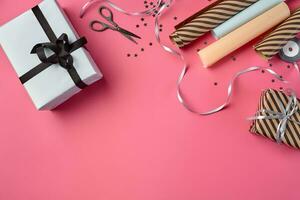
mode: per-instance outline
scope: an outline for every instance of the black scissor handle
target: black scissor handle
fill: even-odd
[[[99,9],[99,14],[105,19],[109,22],[112,22],[110,23],[115,24],[113,17],[113,13],[112,12],[109,8],[105,6],[101,6]]]
[[[90,23],[89,25],[92,30],[98,32],[102,32],[108,29],[113,29],[113,28],[106,24],[100,21],[95,20],[91,22]]]

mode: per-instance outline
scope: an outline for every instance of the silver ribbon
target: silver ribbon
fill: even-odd
[[[296,70],[298,74],[299,77],[300,75],[300,71],[299,66],[297,62],[295,62],[293,63],[295,70],[296,68]]]
[[[180,86],[183,80],[188,69],[187,67],[183,68],[182,72],[179,77],[178,79],[177,86],[177,97],[179,101],[186,109],[195,114],[202,115],[210,115],[218,112],[224,109],[229,105],[232,98],[233,92],[233,87],[237,79],[241,76],[248,73],[260,70],[264,70],[272,75],[277,79],[285,83],[289,83],[286,81],[279,75],[274,71],[268,68],[259,67],[257,66],[253,66],[255,67],[250,67],[236,73],[231,80],[227,90],[227,96],[225,102],[216,108],[213,109],[205,112],[199,112],[193,109],[189,106],[184,99]]]
[[[109,0],[90,0],[82,6],[80,13],[80,18],[82,18],[86,12],[93,4],[98,3],[104,2],[108,3],[111,7],[120,12],[127,15],[132,16],[141,16],[150,15],[154,14],[154,13],[162,4],[163,0],[158,0],[154,7],[143,11],[135,12],[129,12],[124,10],[115,4],[113,3]]]
[[[176,0],[158,0],[154,7],[150,9],[138,12],[129,12],[124,10],[115,4],[108,0],[89,0],[81,9],[80,14],[81,19],[89,7],[95,3],[104,2],[108,3],[111,7],[120,12],[127,15],[132,16],[139,16],[150,15],[155,14],[155,29],[154,29],[156,40],[158,43],[165,51],[178,58],[183,64],[182,69],[177,81],[177,98],[182,105],[189,111],[196,114],[201,115],[210,115],[218,112],[224,109],[229,105],[232,98],[233,90],[233,86],[237,78],[247,73],[260,70],[264,70],[268,72],[272,75],[277,79],[281,81],[286,82],[282,77],[272,70],[268,68],[256,67],[251,67],[238,72],[234,76],[230,82],[227,92],[227,97],[224,103],[218,107],[208,111],[204,112],[199,112],[191,108],[185,99],[183,95],[182,90],[180,86],[189,68],[188,64],[183,55],[180,51],[175,50],[175,49],[165,45],[161,41],[159,27],[159,19],[164,11],[172,5]]]
[[[286,107],[284,107],[283,103],[276,97],[275,97],[277,101],[279,104],[281,112],[277,112],[265,109],[264,109],[257,111],[256,115],[257,116],[248,118],[248,120],[268,120],[277,119],[280,121],[278,126],[277,128],[276,135],[275,140],[276,138],[277,143],[282,143],[282,141],[286,133],[288,122],[292,122],[300,126],[300,122],[293,119],[291,117],[299,111],[298,102],[296,95],[294,91],[290,90],[291,91],[287,91],[291,94],[288,98],[288,103]]]

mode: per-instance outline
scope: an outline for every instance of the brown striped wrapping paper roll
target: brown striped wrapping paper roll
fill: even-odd
[[[261,96],[258,110],[267,110],[277,112],[282,112],[280,108],[280,101],[285,108],[288,104],[288,96],[284,92],[271,89],[267,89],[269,90],[264,91]],[[279,125],[280,121],[279,119],[258,119],[253,122],[249,132],[263,136],[270,139],[276,143],[276,139],[277,129]],[[292,117],[291,115],[291,120],[290,119],[287,124],[286,133],[282,140],[283,143],[293,148],[300,149],[300,125],[292,121],[290,120],[299,121],[300,121],[300,114],[299,109]],[[260,111],[259,115],[265,116],[270,115]],[[298,106],[300,107],[299,99],[298,101]]]
[[[290,16],[290,12],[289,8],[286,3],[282,2],[276,6],[252,20],[218,40],[198,52],[198,54],[204,67],[210,67],[226,56],[248,43],[262,34],[276,26],[285,20]]]
[[[256,51],[266,59],[270,59],[277,54],[278,54],[281,49],[286,45],[288,41],[292,39],[299,33],[300,29],[300,9],[299,7],[292,15],[276,28],[268,35],[258,44],[254,47]]]
[[[210,31],[230,18],[259,0],[224,0],[213,6],[207,10],[197,16],[189,22],[183,23],[183,26],[179,28],[173,33],[170,36],[171,40],[180,48],[185,46],[197,39],[201,36]]]

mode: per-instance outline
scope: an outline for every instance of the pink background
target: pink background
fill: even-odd
[[[139,200],[191,200],[208,199],[279,200],[283,199],[296,200],[300,199],[299,182],[300,157],[298,151],[274,143],[249,133],[250,122],[245,119],[255,113],[260,93],[263,89],[270,88],[279,89],[282,85],[272,82],[272,77],[266,73],[255,72],[240,79],[236,85],[233,102],[227,110],[212,116],[202,117],[189,113],[177,102],[175,83],[181,69],[181,65],[178,60],[162,50],[156,42],[153,32],[153,17],[145,17],[145,27],[140,17],[129,17],[114,11],[116,22],[143,37],[138,47],[116,32],[95,33],[89,30],[88,22],[98,17],[96,11],[99,5],[92,7],[83,20],[78,17],[80,8],[87,0],[58,0],[79,33],[86,36],[89,41],[88,48],[104,74],[105,79],[89,87],[53,111],[37,112],[34,107],[5,55],[4,51],[0,49],[0,87],[1,91],[0,106],[0,200],[60,200],[64,199]],[[287,68],[288,64],[275,59],[268,63],[255,54],[251,47],[254,43],[249,44],[225,59],[213,68],[208,70],[201,67],[196,51],[213,41],[211,37],[205,36],[184,51],[191,68],[183,85],[184,91],[195,108],[205,110],[220,104],[226,96],[226,88],[231,77],[238,71],[254,65],[269,66],[294,83],[291,85],[299,92],[299,81],[293,68]],[[178,0],[174,5],[161,19],[163,26],[162,37],[164,42],[169,44],[168,35],[174,30],[173,26],[196,11],[209,4],[209,1],[188,1]],[[35,5],[39,0],[1,0],[0,13],[0,21],[1,25]],[[144,1],[130,1],[114,0],[119,6],[131,10],[144,10]],[[294,9],[300,1],[296,0],[290,4]],[[151,41],[154,46],[148,46]],[[137,57],[132,56],[137,53]]]

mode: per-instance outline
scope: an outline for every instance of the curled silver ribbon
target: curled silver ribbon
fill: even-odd
[[[272,75],[277,79],[285,83],[289,83],[286,81],[279,75],[274,71],[272,69],[255,66],[254,67],[250,67],[236,73],[231,80],[227,90],[227,96],[225,102],[221,105],[216,108],[213,109],[205,112],[199,112],[193,109],[189,106],[184,99],[180,86],[183,80],[188,69],[187,67],[184,67],[178,79],[177,86],[177,97],[179,101],[186,109],[195,114],[202,115],[210,115],[218,112],[226,108],[230,103],[233,93],[233,88],[234,84],[239,77],[250,72],[252,72],[260,70],[264,70]]]
[[[154,14],[154,13],[162,4],[163,0],[158,0],[154,7],[143,11],[135,12],[129,12],[124,10],[109,0],[90,0],[82,6],[80,13],[80,18],[82,18],[86,12],[93,4],[97,3],[104,2],[108,3],[111,7],[120,12],[127,15],[132,16],[139,16],[150,15]]]
[[[230,82],[227,92],[227,97],[224,103],[220,106],[216,108],[206,112],[199,112],[191,108],[183,96],[180,86],[189,68],[188,64],[183,55],[180,51],[175,50],[175,49],[165,45],[161,41],[159,27],[159,19],[163,12],[173,4],[176,0],[158,0],[154,7],[150,9],[138,12],[128,12],[124,10],[115,4],[108,0],[89,0],[82,8],[80,12],[81,19],[85,13],[90,6],[95,3],[101,2],[105,2],[109,4],[113,8],[118,11],[124,14],[131,16],[139,16],[155,14],[155,29],[154,29],[156,40],[161,47],[167,52],[176,57],[183,63],[182,70],[178,78],[177,83],[177,98],[182,105],[189,111],[196,114],[201,115],[210,115],[218,112],[226,108],[229,104],[232,97],[233,86],[237,78],[244,74],[251,72],[260,70],[264,70],[268,72],[272,75],[277,79],[281,81],[286,82],[282,77],[272,70],[268,68],[256,67],[251,67],[243,70],[235,74],[234,78]]]
[[[293,64],[295,69],[296,69],[297,72],[300,77],[300,71],[299,66],[297,62],[294,62]]]
[[[282,141],[286,133],[287,127],[289,121],[294,123],[300,126],[300,122],[293,119],[291,117],[299,111],[298,102],[296,95],[294,91],[291,90],[289,91],[290,95],[288,98],[288,103],[286,107],[284,107],[283,103],[278,99],[276,99],[279,104],[279,105],[281,112],[277,112],[265,109],[264,109],[257,111],[256,115],[257,116],[248,118],[248,120],[269,120],[276,119],[280,120],[279,124],[277,128],[276,135],[275,140],[276,138],[277,143],[282,143]],[[265,114],[266,115],[261,115],[261,114]]]

